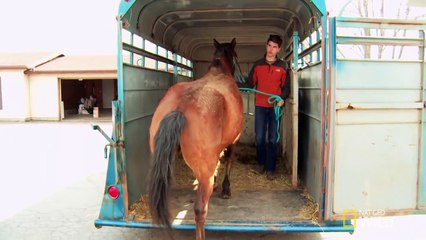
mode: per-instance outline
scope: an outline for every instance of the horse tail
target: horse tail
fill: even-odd
[[[168,198],[173,176],[173,171],[174,161],[179,143],[181,133],[185,125],[186,119],[182,112],[174,111],[167,114],[161,121],[154,138],[153,164],[149,186],[149,196],[150,210],[154,223],[165,225],[169,230],[171,227]]]

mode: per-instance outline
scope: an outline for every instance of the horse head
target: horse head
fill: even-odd
[[[229,71],[230,71],[231,75],[234,75],[235,66],[234,65],[234,59],[238,57],[235,51],[236,41],[234,37],[230,43],[219,43],[216,39],[212,39],[214,40],[214,45],[215,49],[213,63],[212,61],[212,66],[217,67],[221,66]]]

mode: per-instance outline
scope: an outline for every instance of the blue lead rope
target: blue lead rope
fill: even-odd
[[[263,92],[255,89],[249,88],[239,88],[241,92],[242,91],[248,91],[255,92],[269,96],[268,100],[268,104],[269,103],[274,105],[274,110],[277,123],[277,143],[279,142],[280,138],[280,130],[279,132],[280,126],[280,117],[282,116],[283,112],[282,113],[282,108],[277,105],[277,102],[281,101],[283,99],[279,96]]]

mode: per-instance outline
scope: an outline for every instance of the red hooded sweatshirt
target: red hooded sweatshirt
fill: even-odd
[[[280,59],[278,59],[272,64],[267,63],[265,57],[255,62],[249,74],[248,83],[249,87],[253,88],[254,87],[258,90],[263,92],[280,96],[284,100],[289,97],[290,91],[290,81],[288,72],[285,62]],[[255,96],[256,99],[255,104],[256,106],[267,107],[273,107],[273,104],[268,103],[269,96],[260,93],[256,93]]]

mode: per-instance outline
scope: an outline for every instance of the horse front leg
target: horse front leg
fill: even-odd
[[[220,196],[224,199],[228,199],[231,197],[230,178],[230,173],[234,156],[235,154],[235,144],[231,144],[233,145],[228,146],[225,152],[225,175],[224,179],[222,183],[222,191]]]
[[[198,179],[198,186],[195,204],[194,207],[196,227],[196,240],[205,240],[205,232],[204,227],[208,212],[209,200],[213,191],[214,176],[209,177],[205,177],[205,179]]]

